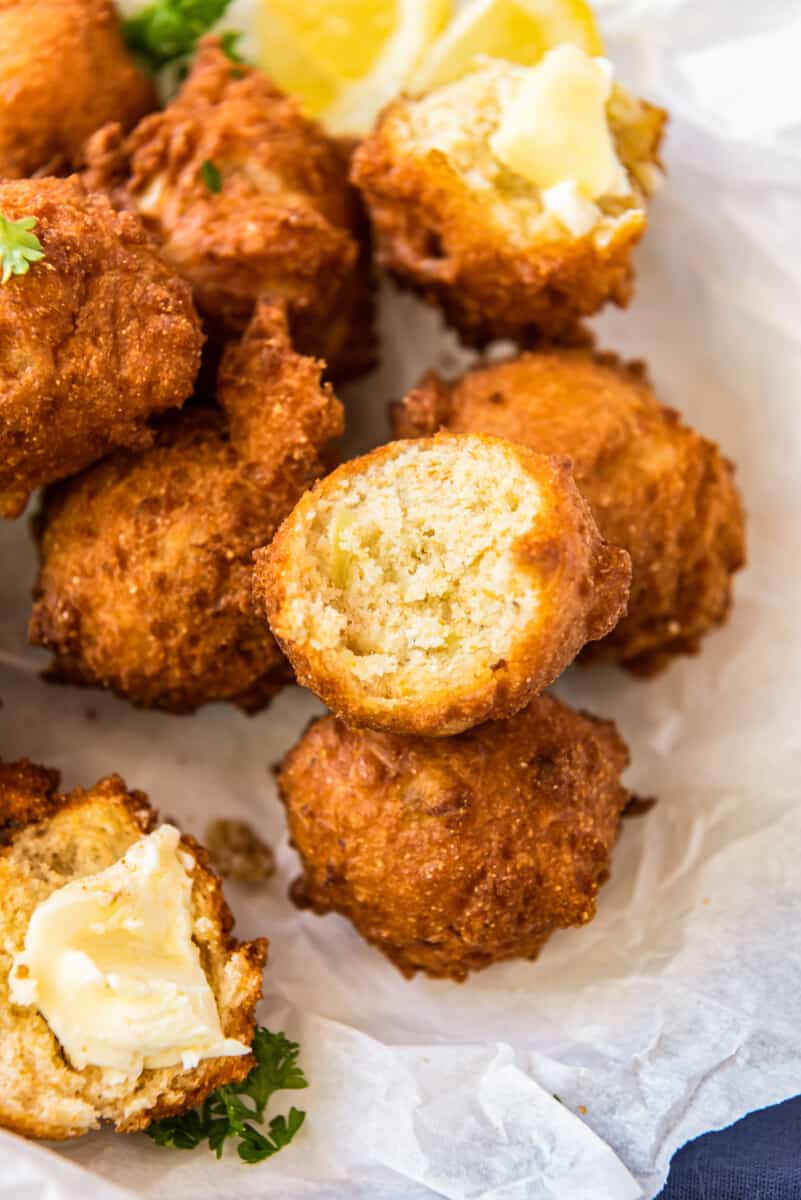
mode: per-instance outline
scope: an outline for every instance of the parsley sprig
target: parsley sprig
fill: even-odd
[[[194,52],[199,39],[222,18],[231,0],[156,0],[123,22],[123,35],[128,46],[150,72],[155,75],[167,66],[184,63]],[[235,48],[238,34],[229,32],[222,36],[223,48],[232,59],[239,61]]]
[[[41,260],[45,253],[39,240],[31,231],[36,226],[36,217],[26,217],[16,221],[9,220],[0,212],[0,266],[2,270],[0,277],[0,284],[5,284],[12,275],[21,275],[27,272],[31,263]]]
[[[263,1123],[268,1101],[276,1091],[305,1088],[309,1085],[298,1063],[299,1046],[287,1039],[283,1033],[273,1033],[262,1027],[256,1027],[252,1048],[258,1063],[243,1082],[220,1087],[207,1098],[199,1109],[151,1123],[146,1132],[159,1145],[191,1150],[206,1141],[219,1159],[227,1138],[238,1137],[237,1152],[244,1162],[257,1163],[275,1154],[292,1140],[304,1122],[305,1113],[291,1106],[287,1116],[277,1115],[269,1121],[266,1134],[255,1128],[253,1122]]]

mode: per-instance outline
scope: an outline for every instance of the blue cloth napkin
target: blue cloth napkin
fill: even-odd
[[[801,1200],[801,1096],[780,1105],[755,1112],[726,1129],[705,1135],[683,1147],[673,1158],[667,1183],[657,1200]]]

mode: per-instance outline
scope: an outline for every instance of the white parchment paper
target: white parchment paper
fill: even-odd
[[[695,660],[681,661],[655,682],[636,682],[613,669],[569,672],[556,688],[561,696],[618,721],[633,751],[629,786],[660,801],[648,817],[627,823],[593,924],[554,936],[538,962],[499,965],[462,984],[404,979],[341,918],[296,913],[285,897],[296,867],[269,771],[319,705],[296,689],[286,690],[266,713],[250,719],[219,705],[188,719],[141,712],[100,693],[45,686],[36,675],[45,658],[26,647],[25,629],[35,565],[24,521],[0,526],[0,755],[29,757],[61,768],[67,786],[116,770],[199,837],[210,817],[226,812],[252,821],[278,849],[279,874],[259,891],[228,887],[242,936],[265,932],[272,939],[262,1020],[298,1038],[311,1088],[293,1099],[309,1111],[307,1125],[291,1147],[261,1166],[160,1149],[144,1138],[98,1134],[52,1151],[0,1134],[1,1200],[81,1200],[128,1195],[191,1200],[256,1197],[320,1200],[631,1200],[659,1192],[672,1154],[685,1140],[801,1090],[801,805],[801,324],[801,20],[795,0],[629,0],[599,6],[610,53],[624,82],[673,111],[667,147],[669,182],[654,204],[650,229],[637,258],[639,285],[634,306],[596,322],[604,345],[649,359],[659,393],[736,459],[749,513],[750,567],[738,578],[733,618]],[[454,364],[454,344],[433,315],[408,297],[390,297],[384,306],[384,361],[374,377],[346,393],[354,451],[385,438],[384,407],[433,363]]]

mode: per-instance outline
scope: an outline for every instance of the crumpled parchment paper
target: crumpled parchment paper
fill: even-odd
[[[708,639],[700,658],[678,662],[658,681],[637,682],[612,669],[569,671],[556,689],[565,698],[618,721],[632,749],[629,786],[660,801],[645,818],[627,822],[593,924],[555,935],[537,962],[499,965],[461,984],[404,979],[339,917],[296,913],[285,897],[296,867],[269,769],[320,706],[295,688],[254,719],[217,705],[189,719],[141,712],[100,693],[45,686],[36,675],[45,658],[26,647],[25,627],[35,563],[23,521],[0,527],[0,753],[57,765],[69,786],[115,770],[198,837],[211,817],[225,813],[250,820],[277,849],[279,873],[260,890],[228,886],[242,936],[264,932],[272,939],[262,1020],[299,1039],[311,1089],[289,1097],[308,1111],[307,1124],[292,1146],[261,1166],[158,1148],[144,1138],[97,1134],[54,1151],[0,1134],[1,1200],[82,1200],[133,1195],[188,1200],[276,1197],[302,1200],[631,1200],[659,1192],[673,1152],[686,1140],[801,1089],[801,806],[801,640],[801,101],[798,90],[801,20],[794,0],[753,5],[727,0],[607,0],[599,12],[620,79],[673,112],[667,145],[668,184],[653,204],[651,226],[637,257],[639,286],[633,307],[596,321],[603,345],[648,359],[659,392],[735,459],[749,512],[750,567],[737,579],[735,612],[726,628]],[[346,393],[353,451],[385,438],[384,407],[432,364],[457,364],[454,339],[415,300],[392,295],[384,302],[384,362],[377,375]]]

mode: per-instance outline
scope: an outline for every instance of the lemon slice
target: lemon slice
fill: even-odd
[[[426,90],[458,79],[470,71],[478,55],[507,59],[525,66],[538,61],[546,51],[562,43],[572,43],[591,55],[601,55],[605,49],[591,9],[585,0],[475,0],[463,9],[429,50],[418,69],[410,75],[409,88],[414,91]]]
[[[451,14],[451,0],[261,0],[258,64],[278,85],[300,97],[309,113],[322,117],[332,132],[358,135],[369,129],[379,108],[401,90],[425,52],[443,30]]]

